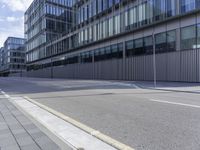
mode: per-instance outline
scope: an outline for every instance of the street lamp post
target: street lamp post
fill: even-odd
[[[20,66],[20,76],[22,79],[22,66]]]
[[[53,79],[53,65],[52,56],[51,59],[51,79]]]
[[[158,87],[157,86],[157,78],[156,71],[157,73],[156,66],[156,52],[155,41],[155,37],[153,32],[153,67],[154,81],[154,88]]]

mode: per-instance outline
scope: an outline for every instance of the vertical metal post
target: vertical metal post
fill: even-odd
[[[51,79],[53,79],[53,62],[51,57]]]
[[[50,42],[51,44],[52,49],[51,52],[50,56],[51,55],[50,57],[51,61],[51,79],[53,79],[53,62],[52,58],[53,60],[52,56],[53,48],[53,43],[52,38]]]
[[[20,66],[21,70],[20,71],[20,76],[22,79],[22,66]]]
[[[157,80],[156,71],[157,73],[156,66],[156,53],[155,40],[155,36],[153,32],[153,70],[154,74],[153,72],[154,76],[154,88],[158,87],[157,86]]]

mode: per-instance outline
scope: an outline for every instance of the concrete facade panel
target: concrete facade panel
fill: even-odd
[[[185,17],[180,19],[180,27],[184,27],[189,26],[192,24],[195,24],[196,22],[196,16],[195,15],[191,15],[193,16]]]

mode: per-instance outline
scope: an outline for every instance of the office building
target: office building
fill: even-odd
[[[21,73],[26,71],[25,58],[25,46],[24,48],[25,39],[13,37],[8,37],[4,44],[4,46],[0,51],[0,76],[8,76],[15,73]]]
[[[2,46],[0,49],[0,72],[3,66],[3,58],[4,48]]]
[[[63,36],[70,32],[70,30],[72,26],[72,5],[71,1],[65,0],[34,0],[30,7],[28,9],[25,13],[25,37],[27,40],[26,44],[27,58],[28,61],[34,61],[49,56],[47,51],[46,48],[46,43],[50,43]],[[58,47],[57,51],[61,53],[62,49]]]
[[[30,46],[32,39],[28,38],[26,47],[27,51],[28,76],[49,77],[75,78],[90,79],[130,80],[153,80],[155,76],[160,81],[175,81],[200,82],[200,55],[199,51],[200,45],[200,0],[77,0],[72,1],[64,0],[51,2],[51,7],[42,7],[49,0],[38,3],[40,0],[35,0],[28,10],[28,12],[36,5],[45,9],[41,10],[45,17],[38,17],[39,21],[44,22],[45,29],[49,25],[45,18],[54,19],[58,11],[53,7],[54,3],[58,6],[62,2],[67,9],[63,12],[70,12],[70,15],[65,18],[65,22],[71,26],[66,25],[67,31],[60,34],[51,40],[47,41],[47,34],[42,34],[40,28],[36,36],[41,36],[40,42],[44,41],[44,46],[41,51],[40,46],[34,48]],[[31,14],[37,14],[37,9],[33,9],[27,18],[27,11],[25,14],[25,21],[25,26],[34,20]],[[25,30],[31,33],[35,30],[28,25]],[[50,32],[55,31],[50,27]],[[48,13],[53,14],[55,15],[48,15]]]

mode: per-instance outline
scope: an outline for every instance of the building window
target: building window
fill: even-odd
[[[149,0],[143,3],[138,6],[138,14],[139,12],[138,17],[139,15],[138,19],[139,18],[138,20],[140,25],[150,24],[148,23],[152,22],[153,14],[153,0]]]
[[[100,48],[99,51],[99,56],[100,60],[99,58],[100,62],[101,60],[105,60],[106,58],[105,48],[103,47],[104,48]]]
[[[98,13],[101,13],[103,9],[103,5],[102,0],[98,0]]]
[[[94,0],[92,2],[92,9],[93,7],[92,11],[93,15],[91,16],[95,16],[97,13],[97,2],[98,1]]]
[[[149,37],[145,37],[144,40],[144,50],[146,54],[153,54],[153,40],[152,36],[147,36]]]
[[[85,53],[81,53],[80,57],[81,61],[81,63],[91,63],[93,59],[93,53],[91,52],[83,52]]]
[[[173,31],[168,31],[166,37],[167,35],[167,51],[176,51],[176,30],[171,30]]]
[[[112,54],[111,50],[111,46],[107,46],[106,48],[105,46],[105,51],[106,59],[111,59],[112,57],[111,52]]]
[[[167,48],[166,41],[167,43],[166,32],[162,33],[160,33],[155,35],[155,43],[156,53],[161,53],[166,51]]]
[[[118,52],[119,54],[118,50],[118,46],[119,45],[115,44],[111,46],[112,56],[112,58],[117,58],[118,56]]]
[[[90,42],[93,41],[93,30],[91,29],[93,29],[91,25],[89,28],[89,40]]]
[[[153,0],[148,0],[146,3],[146,12],[145,10],[147,22],[148,24],[152,22],[153,18],[153,11],[154,9]]]
[[[200,0],[196,0],[196,8],[200,8]]]
[[[109,19],[109,36],[112,36],[113,34],[113,17]]]
[[[113,6],[113,0],[108,0],[108,6],[109,8]]]
[[[141,55],[145,53],[144,51],[143,38],[138,39],[134,40],[135,49],[134,50],[135,55]]]
[[[134,42],[135,41],[132,40],[128,41],[125,43],[126,55],[128,57],[135,55],[134,54],[134,50],[133,52],[134,48]]]
[[[181,13],[185,13],[195,9],[195,4],[196,6],[195,1],[196,0],[181,0],[180,7],[181,5]]]
[[[129,21],[131,28],[133,28],[137,27],[137,13],[136,15],[137,10],[135,6],[133,9],[132,7],[129,11]]]
[[[108,0],[103,0],[103,11],[107,9],[108,7]]]
[[[139,5],[138,6],[138,22],[141,26],[143,21],[144,21],[145,17],[145,4],[141,4]]]
[[[120,27],[121,29],[120,22],[120,15],[118,15],[114,17],[114,34],[116,34],[120,33]]]
[[[93,41],[96,41],[97,39],[97,34],[98,36],[97,31],[97,25],[95,25],[97,24],[93,25]]]
[[[108,31],[107,33],[108,25],[108,21],[106,20],[104,21],[103,22],[103,38],[106,38],[108,34],[107,35]]]
[[[117,43],[119,44],[115,44],[111,46],[112,58],[121,58],[123,55],[123,43]]]
[[[155,21],[163,20],[165,18],[166,8],[166,0],[154,0],[154,16],[155,14],[154,18],[155,16]]]
[[[123,43],[118,43],[118,53],[119,51],[118,57],[121,58],[123,57]]]
[[[174,0],[168,0],[166,1],[167,13],[166,11],[167,17],[169,17],[174,16],[176,13],[176,1]]]
[[[125,27],[127,27],[129,24],[128,11],[125,11],[124,15],[125,21],[124,25],[125,23]]]
[[[98,37],[98,40],[102,39],[102,22],[99,22],[97,25],[98,31],[98,35],[97,33]]]
[[[198,24],[197,27],[197,48],[200,48],[200,24]]]
[[[181,49],[191,49],[196,48],[196,27],[194,24],[193,26],[185,27],[181,29]]]
[[[79,61],[78,57],[79,58],[78,56],[70,56],[66,57],[66,58],[64,62],[64,64],[74,64],[79,62],[78,59]]]

